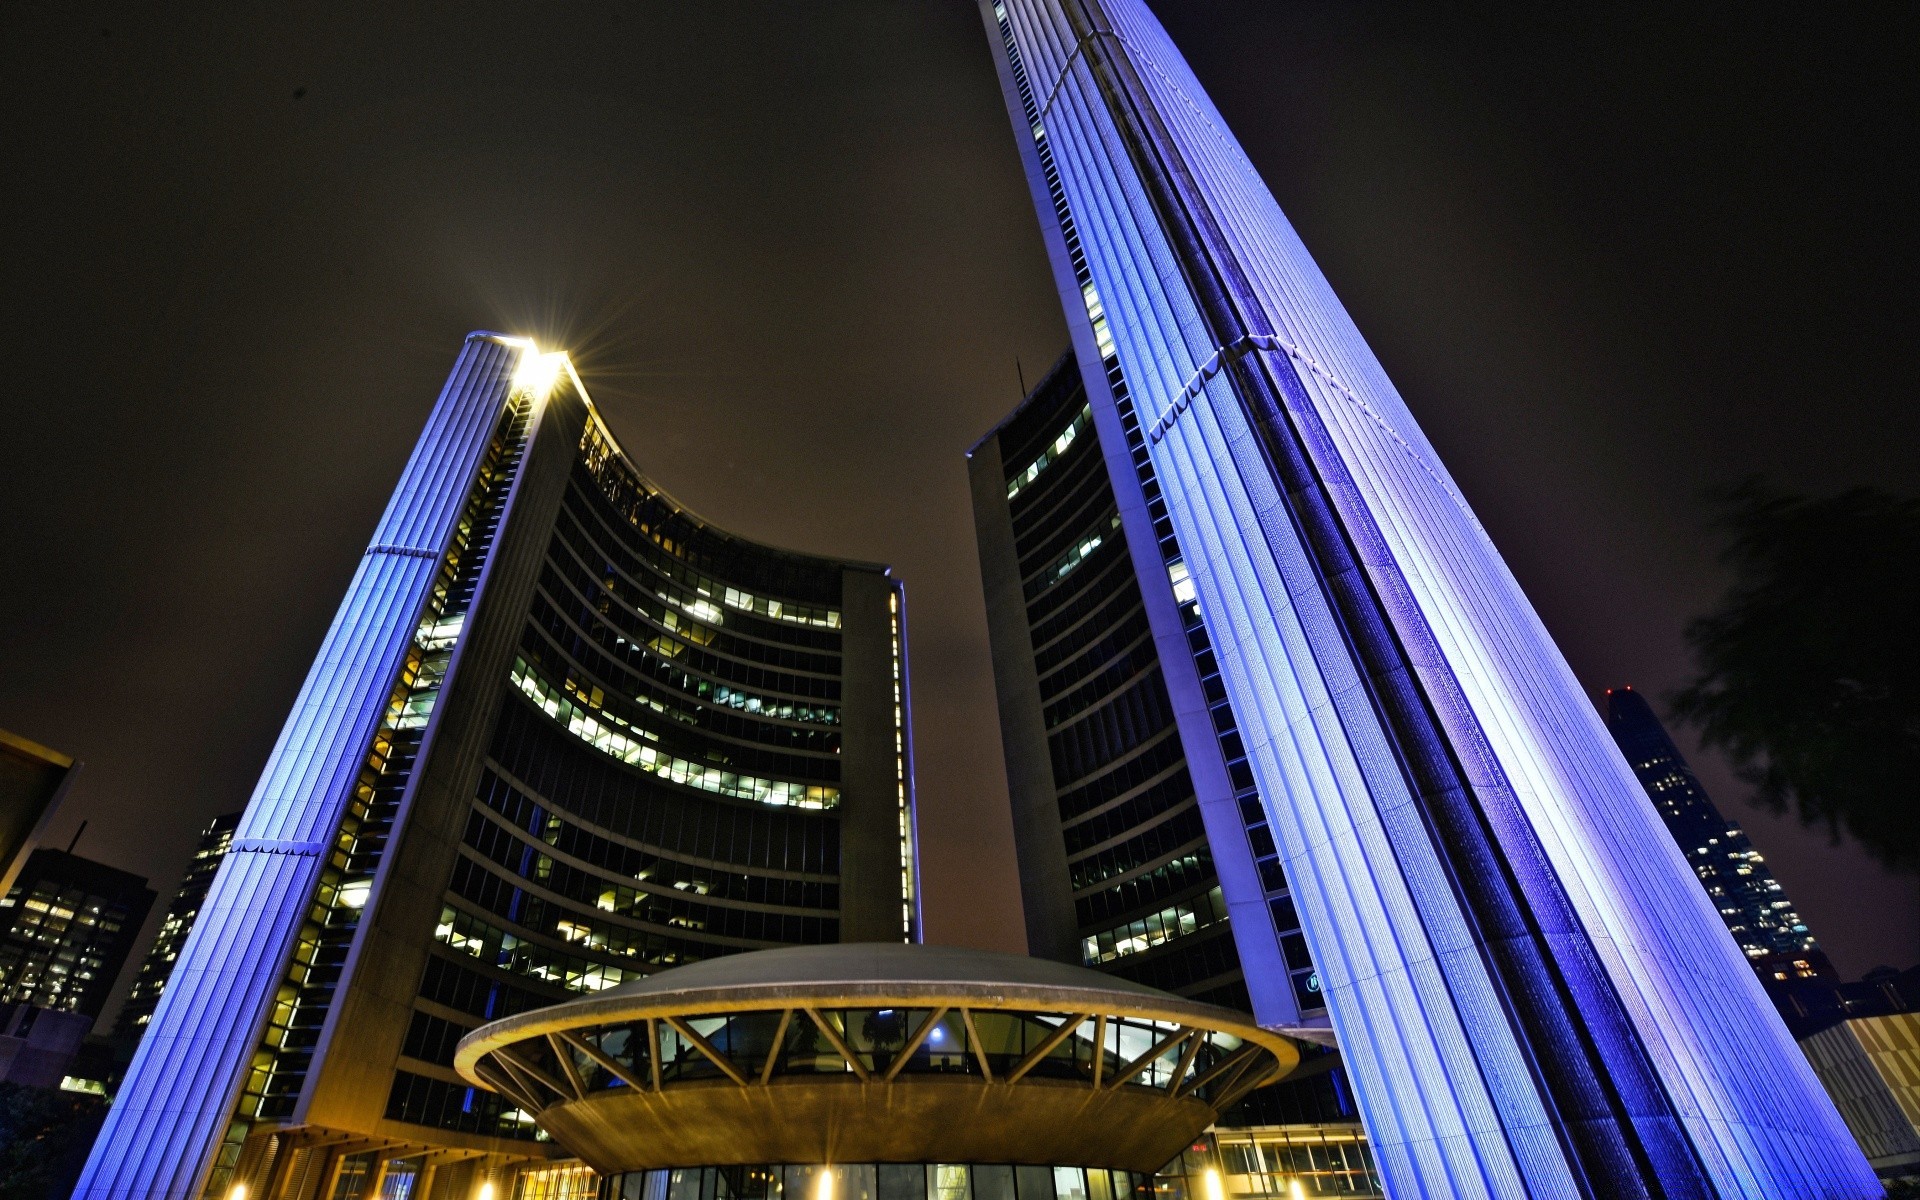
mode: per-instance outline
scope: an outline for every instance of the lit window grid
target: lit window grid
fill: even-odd
[[[59,1011],[74,1012],[105,965],[109,942],[118,936],[125,924],[125,909],[80,888],[43,880],[29,893],[17,884],[3,904],[18,909],[0,944],[0,1003],[24,1003]]]
[[[551,684],[532,669],[524,658],[516,658],[509,680],[532,703],[577,738],[606,755],[671,782],[725,796],[772,805],[824,810],[838,808],[840,793],[837,787],[771,779],[722,770],[674,756],[645,743],[657,736],[632,725]]]
[[[618,967],[545,947],[509,932],[481,918],[444,904],[442,914],[433,932],[435,939],[459,954],[504,970],[583,994],[590,994],[648,976],[650,971]]]
[[[1060,459],[1077,439],[1090,426],[1092,418],[1091,406],[1083,407],[1069,424],[1031,464],[1014,474],[1007,484],[1007,497],[1009,502],[1051,465]]]
[[[1191,934],[1227,919],[1227,910],[1220,887],[1216,886],[1200,896],[1168,906],[1160,910],[1111,929],[1083,938],[1083,961],[1086,966],[1096,966],[1130,955],[1143,953],[1176,938]]]
[[[902,910],[902,941],[912,942],[918,932],[916,917],[917,884],[915,867],[917,856],[914,816],[910,791],[910,764],[907,746],[907,685],[900,591],[896,587],[889,596],[890,643],[892,652],[893,710],[896,796],[900,847],[900,879]]]
[[[641,527],[641,532],[675,559],[672,571],[695,590],[695,595],[675,597],[661,593],[661,599],[677,605],[700,619],[717,620],[720,611],[710,603],[716,596],[730,608],[797,625],[839,629],[843,618],[839,610],[815,607],[757,595],[707,577],[679,561],[678,547],[656,530]],[[597,413],[590,410],[587,428],[582,440],[582,459],[591,474],[604,480],[604,472],[626,470],[611,434],[604,427]],[[662,495],[636,476],[628,475],[626,482],[637,490]]]

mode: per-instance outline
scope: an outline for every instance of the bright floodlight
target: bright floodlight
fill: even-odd
[[[530,391],[537,396],[546,396],[566,362],[565,352],[540,353],[530,342],[529,348],[523,355],[514,377],[514,389]]]

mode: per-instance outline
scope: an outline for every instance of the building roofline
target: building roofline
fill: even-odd
[[[1062,370],[1075,356],[1073,348],[1069,346],[1054,362],[1022,399],[991,428],[980,436],[968,449],[966,453],[969,458],[986,442],[998,436],[1002,430],[1030,406],[1039,394]]]

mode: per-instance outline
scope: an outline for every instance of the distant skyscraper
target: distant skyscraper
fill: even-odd
[[[95,1200],[218,1200],[243,1185],[250,1200],[325,1200],[387,1185],[420,1200],[471,1200],[479,1170],[548,1156],[527,1115],[452,1071],[453,1045],[476,1025],[681,964],[772,946],[917,937],[903,597],[887,568],[772,549],[710,526],[666,496],[620,450],[563,354],[543,354],[523,339],[470,335],[341,605],[161,996],[75,1194]]]
[[[0,905],[0,1004],[23,1004],[97,1019],[155,899],[144,878],[59,850],[43,849],[33,852]]]
[[[200,911],[220,865],[230,847],[241,813],[219,815],[204,829],[180,885],[169,902],[166,914],[115,1021],[115,1038],[136,1037],[145,1031],[186,939]]]
[[[1645,698],[1628,686],[1607,691],[1607,726],[1677,844],[1705,888],[1740,948],[1766,979],[1832,977],[1833,971],[1810,931],[1745,833],[1722,816]]]
[[[1879,1194],[1871,1171],[1478,521],[1243,152],[1143,0],[982,0],[982,9],[1088,397],[1090,421],[1106,445],[1135,447],[1143,504],[1117,511],[1128,543],[1144,547],[1171,537],[1194,593],[1377,1157],[1394,1194],[1460,1197],[1867,1197]]]
[[[1106,445],[1095,427],[1078,365],[1069,352],[1018,409],[971,451],[969,468],[1030,951],[1254,1014],[1267,1026],[1328,1032],[1325,1002],[1300,927],[1296,902],[1247,759],[1246,748],[1169,526],[1143,545],[1128,538],[1120,513],[1146,508],[1134,444]],[[1359,1121],[1345,1073],[1336,1067],[1252,1093],[1226,1120],[1233,1125]]]

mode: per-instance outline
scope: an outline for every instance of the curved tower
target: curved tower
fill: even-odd
[[[652,484],[618,447],[565,358],[516,338],[470,335],[281,735],[137,1053],[76,1194],[90,1198],[302,1200],[391,1193],[463,1200],[516,1163],[550,1156],[529,1115],[453,1071],[453,1046],[477,1025],[684,964],[776,946],[918,938],[902,590],[884,567],[775,550],[704,523]]]
[[[1101,441],[1137,448],[1145,506],[1121,516],[1129,541],[1150,546],[1165,521],[1194,590],[1381,1168],[1394,1195],[1467,1197],[1868,1197],[1878,1192],[1868,1167],[1529,604],[1374,357],[1199,85],[1142,0],[982,0],[982,9]]]

